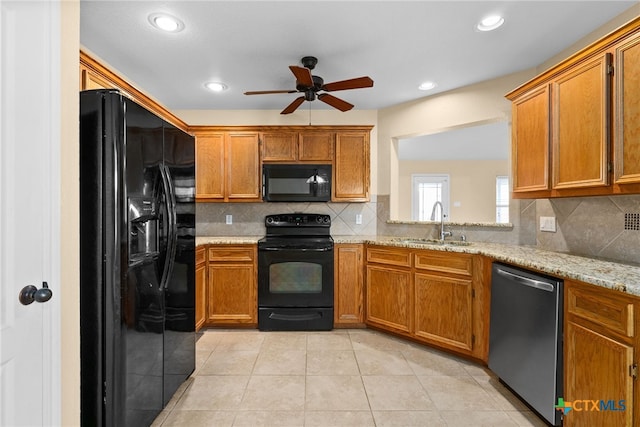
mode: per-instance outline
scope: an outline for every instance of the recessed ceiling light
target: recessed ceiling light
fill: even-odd
[[[476,27],[480,31],[491,31],[496,29],[503,25],[504,21],[503,17],[499,15],[492,15],[487,17],[486,17],[479,22]]]
[[[185,26],[183,22],[179,19],[175,17],[168,14],[162,13],[156,13],[149,15],[149,22],[155,27],[164,31],[169,32],[178,32],[183,30]]]
[[[229,87],[223,83],[219,82],[208,82],[204,84],[206,88],[214,92],[220,92],[225,90]]]
[[[431,81],[426,81],[419,85],[418,89],[424,91],[430,90],[436,87],[436,83],[435,83]]]

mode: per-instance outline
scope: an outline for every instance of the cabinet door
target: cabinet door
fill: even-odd
[[[413,301],[411,283],[411,272],[370,265],[367,268],[366,287],[367,291],[366,300],[366,322],[391,330],[407,333],[411,333],[411,324]]]
[[[633,363],[633,348],[629,345],[607,337],[579,324],[570,321],[566,323],[565,338],[565,367],[566,388],[564,394],[564,400],[576,406],[564,418],[563,425],[572,427],[611,426],[633,426],[633,379],[629,374],[630,367]],[[593,410],[590,400],[602,400],[615,410]],[[624,411],[621,404],[625,405]]]
[[[335,246],[335,270],[334,315],[334,324],[360,324],[364,322],[363,313],[363,245],[359,244],[339,244]]]
[[[212,325],[221,324],[252,324],[257,322],[257,304],[255,271],[252,264],[216,263],[210,263],[208,269],[208,289],[207,322]]]
[[[92,72],[88,69],[81,66],[80,69],[80,90],[89,90],[100,89],[115,88],[115,86],[106,80],[102,78],[98,75]]]
[[[225,194],[224,187],[224,150],[225,142],[223,133],[216,133],[214,134],[200,134],[196,136],[196,195],[197,199],[224,199]]]
[[[512,106],[512,161],[513,189],[514,193],[549,190],[549,95],[548,84],[533,90],[514,100]]]
[[[203,326],[206,320],[206,303],[207,305],[206,297],[206,277],[207,273],[206,269],[205,252],[205,247],[199,247],[196,251],[196,267],[195,271],[196,289],[196,314],[195,312],[196,332]]]
[[[298,160],[303,161],[329,163],[333,160],[334,146],[334,133],[330,132],[301,132],[299,135],[299,139]]]
[[[266,132],[262,134],[262,161],[287,161],[291,162],[296,161],[298,153],[297,152],[297,133],[293,132]]]
[[[615,132],[615,143],[614,160],[615,182],[619,184],[640,184],[640,92],[638,88],[640,80],[640,33],[617,46],[615,50],[616,64],[615,69],[616,83],[615,87],[616,99],[614,120]]]
[[[415,295],[415,335],[430,342],[457,350],[462,350],[471,353],[473,345],[472,280],[420,273],[416,273],[414,277]]]
[[[369,156],[369,132],[338,132],[336,135],[335,159],[333,171],[333,182],[334,192],[332,200],[338,202],[344,202],[348,201],[361,202],[369,200],[369,177],[370,173]]]
[[[259,140],[257,132],[243,133],[245,132],[230,132],[226,135],[227,161],[227,185],[226,187],[228,199],[238,199],[248,201],[261,201],[261,196],[260,186],[261,180],[261,175],[259,153]]]
[[[552,83],[552,127],[553,131],[552,142],[552,159],[553,163],[552,176],[554,189],[566,189],[605,186],[609,184],[608,173],[608,158],[610,84],[609,67],[611,63],[611,55],[607,53],[598,56],[564,73]]]

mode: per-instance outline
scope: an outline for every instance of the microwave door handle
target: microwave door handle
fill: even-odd
[[[314,197],[317,197],[318,189],[318,172],[317,168],[314,172],[312,184],[312,193]]]

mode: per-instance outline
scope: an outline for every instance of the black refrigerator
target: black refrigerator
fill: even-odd
[[[81,339],[81,424],[89,426],[146,426],[151,424],[183,381],[194,371],[195,363],[195,139],[114,90],[94,90],[80,92],[80,317]]]

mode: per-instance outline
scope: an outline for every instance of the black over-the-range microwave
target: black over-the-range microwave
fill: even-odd
[[[331,190],[332,166],[327,164],[263,164],[263,200],[269,202],[323,202],[331,200]]]

